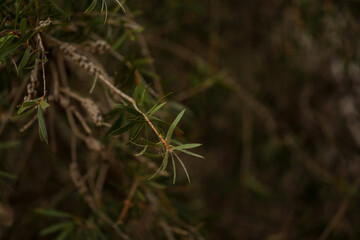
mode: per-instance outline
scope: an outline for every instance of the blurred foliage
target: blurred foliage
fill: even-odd
[[[103,1],[45,1],[52,8],[43,8],[41,16],[53,18],[53,26],[44,32],[60,40],[80,44],[101,37],[135,67],[157,93],[156,81],[161,82],[163,93],[173,92],[158,117],[170,122],[160,128],[165,130],[183,108],[189,109],[183,117],[181,129],[185,137],[204,143],[198,152],[207,160],[198,160],[186,155],[182,157],[192,179],[192,184],[171,186],[172,178],[160,177],[152,181],[142,181],[134,195],[133,204],[122,227],[133,239],[183,239],[202,238],[197,231],[206,239],[262,239],[271,240],[294,239],[358,239],[360,234],[357,225],[360,147],[359,66],[358,42],[360,3],[356,1],[308,0],[284,1],[278,0],[262,1],[172,0],[140,1],[134,0],[124,3],[126,14],[116,2],[107,1],[108,14],[101,10]],[[68,171],[71,152],[67,121],[64,116],[57,120],[57,154],[38,142],[37,130],[28,129],[20,138],[18,130],[23,125],[11,122],[0,136],[0,151],[4,152],[0,176],[3,186],[2,203],[4,234],[9,239],[27,238],[17,229],[26,229],[27,236],[37,236],[61,229],[64,235],[75,229],[81,229],[74,238],[81,238],[85,234],[92,238],[115,237],[115,233],[88,208],[71,182]],[[137,176],[148,176],[155,173],[130,157],[144,149],[138,146],[113,144],[108,135],[101,140],[115,149],[114,158],[103,191],[106,213],[114,220],[119,214]],[[27,70],[19,67],[24,51],[13,57],[17,67],[15,71],[11,59],[1,65],[1,112],[3,116],[11,107],[15,86],[19,86]],[[101,55],[100,59],[116,85],[133,97],[136,90],[135,71],[125,64],[115,63],[113,58]],[[83,72],[71,75],[70,87],[85,95],[91,87],[92,81],[83,82]],[[96,162],[96,157],[89,153],[85,144],[79,144],[77,152],[82,171],[89,169],[89,162]],[[123,116],[107,111],[103,118],[121,126]],[[105,105],[103,88],[97,86],[94,94],[99,104]],[[149,93],[145,109],[149,110],[160,98]],[[180,129],[174,132],[179,142],[185,142]],[[93,10],[83,14],[93,2],[97,3]],[[69,63],[66,72],[76,72]],[[179,180],[185,183],[186,176],[182,173]],[[52,217],[63,221],[47,222]],[[61,115],[64,111],[59,107],[55,110]],[[11,4],[16,1],[0,1],[1,5],[5,2]],[[157,136],[149,136],[150,140],[155,141]],[[19,151],[25,142],[25,151]],[[17,17],[14,12],[8,19]],[[19,17],[17,26],[22,25]]]
[[[149,10],[143,9],[142,22],[146,24],[146,33],[161,76],[166,76],[165,90],[182,93],[174,96],[195,111],[198,121],[194,123],[195,137],[200,136],[207,163],[195,162],[190,165],[199,180],[199,193],[206,207],[206,238],[214,239],[358,239],[359,233],[356,224],[358,220],[357,214],[360,130],[359,119],[359,68],[358,41],[360,4],[356,1],[303,1],[230,1],[194,1],[157,1],[146,5]],[[166,68],[161,67],[163,61],[167,63]]]

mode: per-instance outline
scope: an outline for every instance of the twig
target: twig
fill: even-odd
[[[94,195],[96,202],[97,200],[98,205],[100,205],[102,196],[102,192],[103,188],[106,178],[109,167],[109,163],[105,162],[107,163],[102,163],[96,183]]]
[[[76,109],[74,106],[71,106],[70,109],[74,114],[77,118],[83,127],[84,129],[87,133],[88,134],[90,135],[91,134],[91,130],[87,124],[85,120],[82,116]]]
[[[159,223],[163,230],[168,240],[176,240],[175,236],[173,234],[171,229],[167,223],[163,220],[161,220],[160,223]]]
[[[37,121],[38,116],[36,115],[34,115],[32,119],[23,126],[19,131],[22,133],[28,129],[34,122],[35,124],[36,119]]]
[[[41,50],[41,57],[42,55],[41,64],[42,68],[43,84],[43,99],[46,95],[46,83],[45,68],[45,64],[44,60],[47,61],[47,58],[45,53],[45,49],[41,38],[40,33],[37,33],[38,43]]]
[[[92,210],[93,211],[98,214],[101,219],[113,228],[116,233],[122,238],[126,240],[130,239],[102,210],[101,211],[98,207],[93,197],[89,195],[86,185],[80,174],[79,169],[76,158],[76,137],[73,133],[71,136],[71,153],[72,161],[70,165],[70,174],[74,184],[77,188],[80,194],[83,195],[85,201]],[[69,117],[71,114],[69,110],[67,112]],[[74,124],[75,123],[71,123],[70,124],[73,128]],[[77,130],[73,129],[74,133]],[[69,121],[73,122],[73,119]]]
[[[330,222],[322,233],[319,238],[319,240],[325,240],[328,238],[332,231],[337,225],[340,222],[349,206],[350,201],[351,200],[347,199],[342,202],[342,203],[333,217]]]
[[[124,202],[124,206],[119,216],[117,221],[115,222],[118,224],[122,224],[124,221],[130,208],[132,205],[132,199],[136,191],[140,181],[139,179],[135,179],[135,181],[132,186],[130,190],[127,198]]]

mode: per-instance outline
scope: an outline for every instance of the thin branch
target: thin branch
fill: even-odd
[[[161,226],[168,240],[176,240],[175,236],[173,234],[171,229],[167,223],[163,220],[160,221],[160,226]]]
[[[350,201],[351,200],[347,199],[342,202],[342,203],[333,217],[328,225],[322,233],[319,238],[319,240],[327,240],[333,230],[338,224],[341,220],[346,212],[349,206]]]
[[[34,124],[38,117],[38,115],[34,115],[32,119],[23,126],[19,131],[22,133],[28,129],[32,124]]]
[[[130,190],[127,198],[124,202],[124,206],[119,216],[117,221],[115,222],[118,224],[122,224],[124,221],[128,213],[128,212],[132,205],[132,199],[137,189],[140,182],[140,179],[135,179],[135,180]]]

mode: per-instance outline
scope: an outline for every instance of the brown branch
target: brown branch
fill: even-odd
[[[139,179],[135,179],[135,181],[132,186],[130,190],[127,198],[124,202],[124,206],[119,216],[117,221],[115,222],[118,224],[123,224],[124,221],[127,215],[129,210],[132,206],[132,199],[135,193],[140,182],[140,180]]]

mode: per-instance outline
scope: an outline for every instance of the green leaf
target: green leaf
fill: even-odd
[[[139,153],[134,155],[136,156],[140,156],[144,154],[146,152],[148,145],[146,145],[142,151]]]
[[[134,126],[137,123],[131,122],[122,127],[110,133],[109,136],[114,136],[119,135],[125,132]]]
[[[26,107],[33,106],[37,104],[38,104],[38,103],[40,99],[41,98],[37,99],[36,99],[24,102],[23,103],[21,107]]]
[[[32,113],[36,108],[34,106],[34,108],[20,115],[12,117],[9,117],[9,119],[13,120],[17,120],[22,119],[26,117]]]
[[[184,170],[186,175],[189,182],[190,184],[191,180],[190,182],[190,177],[184,164],[177,154],[175,152],[174,154],[182,166]]]
[[[150,114],[150,116],[154,114],[155,114],[155,112],[159,110],[162,106],[158,109],[155,111],[154,110],[157,106],[161,104],[161,102],[165,99],[170,95],[173,93],[171,92],[170,92],[166,94],[150,109],[146,114],[146,115]]]
[[[44,101],[41,101],[40,105],[42,109],[45,109],[49,107],[51,105],[49,104],[48,104],[46,100],[42,100]]]
[[[121,4],[119,0],[116,0],[116,1],[122,9],[124,12],[125,14],[126,12],[126,11],[122,4]]]
[[[71,222],[63,222],[61,223],[55,224],[46,228],[42,230],[41,229],[40,235],[42,236],[47,235],[60,230],[64,228],[68,228],[66,227],[71,226],[75,223]]]
[[[153,147],[163,147],[163,143],[161,142],[156,143],[146,140],[148,139],[141,138],[141,142],[142,141],[146,144]]]
[[[69,225],[61,234],[60,233],[56,239],[57,240],[63,240],[67,238],[73,231],[74,230],[74,226],[73,225]]]
[[[16,37],[12,35],[8,35],[11,37],[9,37],[4,41],[0,47],[0,61],[3,61],[7,55],[8,55],[13,52],[23,44],[23,41],[20,40],[13,44],[12,43],[14,38],[16,38]]]
[[[112,47],[114,50],[118,50],[118,49],[120,50],[123,46],[125,42],[125,41],[127,38],[127,34],[123,34]]]
[[[167,167],[169,154],[167,150],[166,152],[162,162],[162,167],[163,165],[162,170],[164,171]]]
[[[20,30],[22,35],[24,35],[26,30],[27,20],[26,18],[23,18],[20,23]]]
[[[45,142],[48,144],[48,139],[46,127],[45,123],[44,118],[43,112],[41,106],[38,106],[38,116],[39,130]]]
[[[96,6],[97,4],[97,0],[93,0],[93,1],[85,11],[84,14],[85,14],[92,11]]]
[[[180,112],[173,122],[169,128],[169,129],[166,136],[166,141],[169,145],[171,141],[171,140],[174,130],[182,117],[185,111],[185,108],[184,110]]]
[[[164,167],[165,163],[167,166],[168,158],[168,152],[166,152],[161,165],[158,169],[148,180],[150,180],[156,176],[160,171],[165,169],[166,167],[166,165],[164,169]]]
[[[40,128],[38,128],[39,136],[41,141],[44,142],[44,138],[40,130]]]
[[[165,121],[160,119],[153,116],[150,116],[149,118],[150,120],[155,122],[162,123],[162,124],[170,126],[171,124]],[[177,127],[176,126],[175,130],[181,133],[183,133],[183,131]]]
[[[7,18],[7,16],[5,16],[0,25],[0,29],[2,29],[4,25]]]
[[[202,158],[204,159],[204,157],[198,154],[185,150],[179,150],[179,149],[177,150],[187,154],[195,157]]]
[[[175,184],[176,178],[176,168],[175,161],[172,153],[171,155],[172,162],[173,168],[173,184]]]
[[[39,103],[38,102],[40,98],[38,98],[36,99],[24,102],[23,103],[22,105],[17,112],[17,114],[20,114],[30,107],[35,105]]]
[[[16,31],[16,27],[20,13],[21,7],[22,9],[22,4],[23,0],[19,0],[18,7],[16,13],[14,24],[14,28]]]
[[[144,65],[151,63],[151,59],[147,58],[142,58],[134,60],[133,61],[133,65],[137,67],[138,68],[139,68]]]
[[[23,56],[19,65],[18,70],[19,71],[24,68],[27,64],[29,60],[31,53],[31,49],[29,46],[25,51],[24,55]]]
[[[139,125],[136,129],[134,133],[132,134],[131,139],[130,141],[134,142],[137,138],[141,132],[141,131],[143,128],[145,124],[139,124]]]
[[[112,125],[106,133],[105,136],[110,136],[111,132],[115,131],[115,130],[120,128],[123,121],[123,115],[122,113],[119,117]]]
[[[143,106],[145,101],[146,95],[147,92],[150,86],[147,86],[143,91],[141,95],[140,102],[139,104],[142,109]]]
[[[128,112],[135,115],[141,116],[143,115],[136,110],[135,109],[125,105],[121,104],[120,104],[115,105],[119,108]]]
[[[105,14],[104,25],[106,23],[108,16],[108,7],[106,1],[107,0],[102,0],[102,2],[101,13],[105,8]]]
[[[154,114],[166,104],[166,102],[163,103],[159,104],[158,104],[151,108],[147,113],[147,115],[152,116]]]
[[[13,64],[15,68],[16,73],[19,74],[19,71],[15,61],[13,61],[15,60],[11,58]]]
[[[173,148],[174,150],[178,150],[189,149],[198,147],[202,145],[203,144],[194,143],[190,143],[192,144],[186,144],[174,147]]]
[[[37,209],[34,211],[38,214],[39,214],[52,217],[61,218],[71,218],[74,217],[70,214],[65,212],[58,211],[53,209]]]

